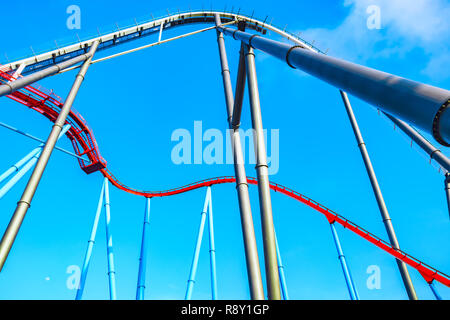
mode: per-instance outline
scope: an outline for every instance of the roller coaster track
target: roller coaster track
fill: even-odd
[[[11,73],[22,64],[26,64],[23,74],[31,73],[86,52],[86,48],[96,40],[102,40],[98,51],[159,32],[162,25],[166,29],[189,23],[214,23],[214,12],[196,12],[180,13],[161,19],[141,24],[53,51],[25,59],[0,67],[0,83],[6,83],[14,79]],[[79,156],[86,156],[90,160],[77,159],[82,170],[88,174],[99,171],[115,186],[119,189],[132,194],[149,198],[170,196],[209,186],[236,182],[236,178],[232,176],[227,176],[207,179],[176,188],[162,191],[143,191],[126,186],[109,171],[107,163],[102,157],[92,131],[81,115],[72,108],[66,122],[72,126],[66,134],[71,142],[75,152]],[[435,280],[450,288],[450,277],[445,274],[400,250],[394,249],[392,245],[354,223],[317,202],[293,190],[274,182],[270,182],[270,188],[275,191],[294,199],[308,206],[325,216],[329,223],[336,222],[399,260],[404,262],[418,271],[424,278],[429,283]],[[64,103],[53,92],[34,85],[29,85],[8,95],[9,98],[41,114],[54,123]],[[223,23],[229,23],[235,21],[245,21],[248,28],[264,34],[268,31],[272,31],[306,49],[317,52],[321,51],[303,40],[276,27],[243,15],[220,12]],[[248,177],[248,183],[254,185],[258,183],[256,179]]]
[[[87,155],[91,161],[88,165],[84,160],[78,159],[81,167],[85,172],[90,173],[92,166],[104,166],[100,171],[113,185],[122,190],[131,194],[147,197],[164,197],[176,195],[204,187],[220,184],[235,183],[237,179],[233,176],[228,176],[208,179],[193,183],[177,188],[160,191],[142,191],[128,187],[119,181],[106,167],[106,161],[101,157],[92,131],[84,120],[79,114],[72,110],[68,119],[68,123],[72,125],[72,129],[66,133],[73,146],[75,151],[79,155]],[[329,222],[336,222],[398,259],[406,263],[420,272],[424,279],[428,282],[435,280],[449,287],[450,287],[450,277],[443,273],[400,250],[395,250],[390,244],[366,230],[317,202],[291,189],[271,181],[270,188],[275,191],[285,195],[305,204],[325,216]],[[24,90],[17,91],[8,97],[40,113],[52,121],[56,119],[58,112],[63,103],[53,95],[47,94],[31,86],[27,86]],[[249,184],[257,185],[257,181],[255,178],[247,177]],[[80,152],[80,146],[85,148],[86,152]]]

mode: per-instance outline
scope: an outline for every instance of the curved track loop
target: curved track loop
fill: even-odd
[[[361,227],[317,202],[291,189],[276,183],[270,181],[270,188],[275,191],[294,199],[312,208],[326,217],[329,223],[338,223],[386,252],[409,265],[418,271],[424,278],[428,282],[435,280],[449,287],[450,287],[450,277],[447,275],[411,256],[403,251],[394,249],[389,243],[385,241]],[[131,193],[142,196],[149,197],[166,197],[187,192],[192,190],[219,184],[233,183],[237,181],[234,176],[226,176],[207,179],[176,188],[162,191],[149,192],[133,191]],[[101,171],[109,180],[113,184],[121,190],[122,187],[115,178],[111,176],[107,169]],[[247,177],[248,183],[253,185],[257,185],[257,180],[251,177]]]
[[[77,155],[82,156],[86,154],[91,162],[87,163],[82,160],[78,159],[81,168],[88,174],[99,170],[114,186],[128,193],[146,197],[166,197],[213,185],[237,182],[234,176],[229,176],[207,179],[177,188],[161,191],[142,191],[128,187],[119,181],[106,167],[106,162],[101,156],[92,131],[88,126],[86,122],[76,111],[72,110],[68,117],[67,123],[73,126],[66,134],[70,140]],[[338,223],[386,252],[417,270],[424,278],[429,283],[435,280],[450,287],[450,277],[404,252],[393,248],[390,244],[352,222],[315,201],[293,190],[276,183],[270,182],[270,189],[290,197],[312,208],[325,216],[329,223]],[[44,89],[32,86],[27,87],[15,92],[8,97],[40,113],[54,123],[63,103],[60,98]],[[227,19],[244,20],[256,31],[265,33],[267,29],[272,31],[311,50],[316,49],[297,38],[277,28],[260,21],[240,15],[220,12],[216,12]],[[214,12],[203,12],[201,13],[190,13],[190,18],[196,17],[198,19],[192,19],[192,23],[212,23]],[[186,14],[178,14],[159,20],[170,21],[174,27],[179,24],[189,23]],[[7,68],[0,68],[0,83],[12,80],[11,71],[14,64],[10,64]],[[258,181],[254,178],[248,178],[248,183],[256,185]],[[204,17],[199,21],[198,16]]]

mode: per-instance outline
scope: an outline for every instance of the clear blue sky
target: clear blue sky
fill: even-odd
[[[74,106],[90,124],[109,169],[126,184],[146,190],[166,189],[210,177],[234,174],[232,165],[175,165],[170,158],[172,148],[171,133],[180,127],[193,131],[194,121],[202,121],[204,129],[226,129],[226,115],[215,32],[205,33],[91,66]],[[279,171],[271,179],[313,198],[383,238],[387,238],[362,160],[337,89],[291,68],[264,53],[257,52],[257,68],[264,127],[280,131]],[[443,88],[450,88],[450,80],[446,67],[450,61],[448,15],[450,4],[446,1],[367,1],[271,1],[213,1],[212,8],[230,10],[232,6],[263,20],[267,14],[274,24],[293,32],[299,32],[329,54]],[[0,274],[0,299],[73,299],[76,292],[66,287],[67,267],[82,264],[102,182],[101,174],[85,175],[75,159],[55,151],[4,269]],[[408,140],[370,106],[355,98],[351,98],[402,249],[442,271],[450,274],[450,223],[444,192],[443,177],[421,152],[410,146]],[[75,41],[77,32],[82,37],[113,29],[116,22],[121,26],[165,14],[166,7],[171,11],[202,8],[202,1],[107,1],[45,1],[8,2],[3,4],[2,39],[0,61],[30,54],[30,45],[36,51],[52,49],[56,39],[59,43]],[[291,299],[349,299],[327,221],[323,216],[291,199],[272,193],[274,217]],[[183,299],[205,193],[205,188],[174,197],[152,200],[146,297],[150,299]],[[214,186],[212,192],[215,219],[219,298],[249,299],[236,190],[233,185]],[[111,209],[118,298],[133,299],[135,295],[144,200],[111,187]],[[394,258],[338,226],[342,244],[362,299],[407,299]],[[85,299],[108,299],[104,221],[102,216],[85,291]],[[2,98],[0,120],[37,136],[46,138],[51,124],[41,116],[6,98]],[[35,146],[36,142],[0,128],[1,146],[0,168],[2,172]],[[210,299],[208,239],[205,233],[193,299]],[[25,179],[0,201],[0,233],[4,231],[25,186]],[[65,98],[74,78],[74,72],[44,80],[39,83]],[[66,8],[73,3],[81,7],[82,29],[75,31],[66,28]],[[366,7],[374,3],[381,6],[381,30],[366,29]],[[261,262],[263,267],[257,188],[252,186],[250,193]],[[381,270],[381,290],[370,290],[366,287],[367,267],[377,265]],[[433,299],[431,291],[418,272],[409,269],[420,299]],[[226,42],[233,82],[237,68],[238,43],[227,37]],[[246,96],[242,127],[251,128],[248,104]],[[202,27],[189,26],[164,32],[165,37]],[[450,289],[438,284],[437,288],[445,299],[450,298]],[[156,40],[154,36],[125,46],[129,48]],[[247,165],[247,175],[255,176],[254,166]],[[64,138],[59,145],[70,149],[69,139]]]

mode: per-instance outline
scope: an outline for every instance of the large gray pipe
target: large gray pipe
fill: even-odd
[[[450,101],[450,91],[413,81],[380,71],[307,50],[300,47],[264,38],[258,35],[254,35],[226,27],[218,27],[223,33],[282,60],[287,62],[291,67],[300,69],[387,112],[432,134],[439,143],[446,146],[450,146],[450,113],[449,109]]]
[[[88,52],[71,59],[51,66],[45,69],[31,74],[25,77],[16,80],[6,84],[0,85],[0,97],[10,94],[24,87],[40,80],[47,77],[55,74],[61,71],[78,63],[83,62],[92,57],[92,52]]]

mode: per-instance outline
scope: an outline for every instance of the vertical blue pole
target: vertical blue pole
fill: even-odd
[[[112,237],[110,229],[110,211],[109,188],[109,183],[107,178],[105,176],[104,180],[105,188],[104,198],[105,202],[104,206],[105,206],[106,230],[107,252],[108,269],[109,285],[110,300],[116,300],[115,270],[114,265],[113,248]]]
[[[21,166],[23,166],[0,190],[0,200],[9,192],[11,188],[15,186],[20,179],[31,169],[32,169],[38,160],[41,154],[43,145],[42,143],[38,148],[35,149],[17,163],[3,174],[2,175],[2,180],[6,179],[10,175]],[[64,125],[63,129],[59,135],[58,140],[70,129],[71,125]]]
[[[194,285],[198,262],[200,250],[203,234],[208,206],[210,199],[210,187],[208,187],[203,208],[201,215],[201,221],[194,253],[193,260],[191,266],[190,273],[187,285],[186,295],[185,296],[185,300],[190,300],[192,296],[193,288]]]
[[[217,294],[217,282],[216,271],[215,246],[214,233],[213,218],[212,201],[212,197],[210,193],[210,195],[208,211],[209,239],[210,253],[210,258],[211,280],[212,300],[217,300],[218,295]]]
[[[281,286],[283,297],[284,300],[289,300],[289,296],[285,277],[284,268],[278,244],[276,233],[275,234],[275,239],[277,255],[278,267]]]
[[[337,251],[338,251],[338,257],[340,261],[343,271],[345,279],[351,300],[359,300],[359,296],[354,285],[345,257],[343,252],[337,232],[333,221],[333,223],[330,223],[331,228],[333,236]]]
[[[148,239],[147,241],[148,236],[147,234],[150,222],[150,198],[146,198],[146,203],[144,215],[143,231],[142,236],[140,256],[139,261],[138,280],[137,285],[136,300],[144,300],[145,283],[147,255]]]
[[[96,235],[100,216],[102,208],[105,189],[105,183],[103,182],[99,200],[92,228],[90,237],[88,241],[88,245],[85,256],[83,264],[82,271],[80,278],[79,286],[77,290],[76,296],[75,300],[81,300],[83,293],[86,279],[89,266]]]
[[[436,287],[435,287],[433,282],[430,282],[429,285],[437,301],[438,300],[442,300],[442,298],[438,292],[437,291]]]

